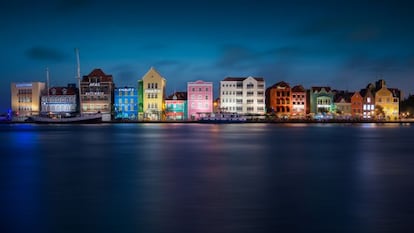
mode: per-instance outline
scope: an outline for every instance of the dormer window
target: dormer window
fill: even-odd
[[[65,88],[62,89],[62,94],[65,95],[67,94],[67,89]]]
[[[52,89],[51,90],[52,95],[56,95],[56,89],[54,88]]]

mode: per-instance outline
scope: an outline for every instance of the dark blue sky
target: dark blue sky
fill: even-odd
[[[135,85],[152,65],[167,79],[167,92],[185,90],[186,82],[201,79],[213,82],[217,91],[219,81],[226,76],[264,76],[267,86],[283,80],[293,85],[302,84],[307,88],[313,85],[329,85],[336,89],[358,90],[381,77],[387,81],[388,86],[400,88],[405,94],[414,93],[414,21],[413,6],[407,1],[253,1],[246,0],[232,1],[139,1],[57,0],[52,3],[48,1],[12,1],[0,8],[1,43],[0,84],[0,113],[10,106],[10,82],[46,81],[45,68],[49,66],[51,85],[65,85],[70,82],[76,82],[76,62],[74,48],[80,48],[81,75],[88,74],[93,68],[101,68],[107,73],[113,75],[116,86]]]

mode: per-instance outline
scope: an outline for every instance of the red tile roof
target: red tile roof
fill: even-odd
[[[77,94],[77,88],[71,87],[53,87],[49,88],[49,94],[52,95],[73,95]],[[62,93],[65,91],[63,90],[66,90],[66,94]],[[53,93],[53,90],[55,90],[55,93]]]
[[[96,77],[98,77],[100,80],[100,82],[113,82],[113,78],[112,75],[108,75],[104,73],[101,69],[97,68],[96,68],[88,75],[83,76],[82,82],[89,82],[89,78]]]

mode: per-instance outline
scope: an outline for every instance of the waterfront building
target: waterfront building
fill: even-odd
[[[380,80],[376,82],[376,87],[377,91],[375,93],[375,101],[377,113],[377,116],[382,119],[391,120],[398,120],[399,118],[399,98],[396,93],[391,92],[386,86],[386,84],[384,80]]]
[[[121,88],[115,88],[114,91],[114,118],[117,119],[125,119],[136,120],[138,116],[138,92],[137,88],[133,87],[123,87]]]
[[[187,118],[187,92],[176,92],[169,96],[165,99],[166,111],[166,119],[169,120],[186,120]]]
[[[291,93],[292,91],[292,107],[291,116],[294,118],[305,118],[306,116],[307,103],[306,96],[307,98],[306,89],[301,85],[297,85],[292,88]]]
[[[220,105],[221,101],[220,103],[220,98],[218,97],[214,100],[213,105],[213,112],[216,113],[221,111],[221,107]]]
[[[334,102],[333,111],[338,119],[350,119],[352,116],[352,107],[351,98],[354,93],[346,92],[348,91],[336,91],[334,95]]]
[[[138,106],[138,118],[139,120],[143,120],[144,118],[143,98],[143,80],[138,80],[137,98]]]
[[[254,77],[250,76],[248,77],[228,77],[221,81],[219,90],[220,96],[220,106],[223,111],[234,112],[239,114],[250,115],[265,115],[265,82],[263,78],[259,77]]]
[[[160,73],[152,67],[151,67],[147,73],[143,76],[142,81],[143,105],[143,118],[146,120],[165,120],[165,97],[166,79],[160,75]]]
[[[78,113],[79,109],[78,100],[78,96],[79,91],[75,84],[68,84],[67,86],[59,87],[52,87],[45,91],[47,92],[41,95],[41,115],[46,115],[60,117],[65,117],[74,116]]]
[[[376,89],[375,86],[376,85],[369,83],[365,89],[361,89],[360,93],[363,99],[363,111],[362,109],[363,114],[362,115],[363,119],[371,119],[375,118],[375,93]]]
[[[318,117],[323,116],[328,116],[332,113],[333,109],[333,100],[334,94],[331,89],[330,87],[311,87],[310,92],[310,112],[316,116]]]
[[[30,116],[35,115],[39,115],[40,111],[40,99],[41,95],[45,90],[46,86],[44,82],[26,82],[22,83],[11,83],[11,108],[16,120],[23,120]]]
[[[204,117],[213,112],[213,82],[207,82],[200,80],[193,82],[187,82],[188,104],[188,120],[197,120],[202,117]]]
[[[94,69],[90,74],[83,76],[83,77],[80,83],[81,92],[80,97],[80,109],[81,113],[88,114],[98,113],[107,114],[111,114],[113,103],[114,84],[112,75],[108,75],[104,73],[101,69]]]
[[[357,119],[359,119],[363,117],[363,98],[358,90],[351,96],[351,112],[352,118]]]
[[[276,115],[279,118],[287,118],[291,115],[292,109],[292,100],[291,89],[288,83],[287,83],[283,81],[277,83],[266,89],[266,108],[268,113]]]

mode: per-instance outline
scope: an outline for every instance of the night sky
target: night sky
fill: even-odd
[[[1,41],[0,86],[0,112],[4,112],[10,105],[10,82],[46,81],[45,68],[49,67],[51,85],[63,85],[76,82],[76,60],[74,48],[80,49],[81,75],[86,75],[96,68],[101,68],[108,74],[112,74],[117,86],[135,85],[152,65],[167,79],[167,95],[175,90],[184,91],[188,81],[204,80],[213,82],[217,93],[219,81],[228,76],[264,76],[267,87],[283,80],[293,85],[302,84],[306,88],[313,86],[328,85],[335,89],[358,90],[380,78],[385,79],[389,87],[401,88],[406,95],[414,92],[414,16],[412,4],[407,1],[252,1],[245,0],[223,1],[126,1],[59,0],[55,1],[10,1],[0,7]]]

